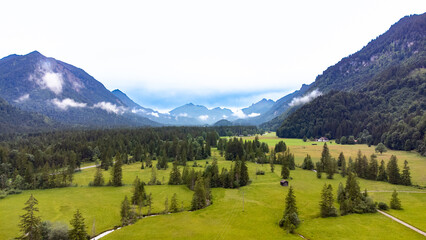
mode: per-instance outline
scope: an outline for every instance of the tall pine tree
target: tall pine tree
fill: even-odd
[[[281,227],[288,231],[288,232],[293,233],[295,229],[299,226],[300,222],[299,218],[298,217],[298,212],[296,204],[296,199],[293,190],[292,186],[290,186],[289,191],[285,200],[286,206],[285,204],[285,209],[283,214],[283,218],[280,220],[279,225]]]
[[[86,231],[86,227],[84,221],[84,219],[82,215],[79,210],[78,208],[73,218],[70,222],[70,224],[72,227],[72,228],[69,232],[69,239],[74,240],[86,240],[88,235]]]
[[[36,212],[39,212],[37,198],[36,200],[32,194],[25,204],[27,206],[22,209],[26,211],[26,213],[25,214],[21,216],[21,220],[19,226],[21,230],[22,234],[21,239],[36,240],[42,239],[41,233],[40,230],[41,218],[38,216],[36,216]]]

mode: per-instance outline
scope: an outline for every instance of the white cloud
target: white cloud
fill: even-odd
[[[155,112],[153,112],[149,113],[149,114],[155,117],[159,118],[159,114]]]
[[[247,116],[249,117],[252,118],[250,117],[255,117],[260,116],[260,113],[252,113]]]
[[[69,107],[80,108],[86,107],[87,105],[86,103],[82,103],[74,101],[73,99],[67,98],[62,100],[62,101],[56,98],[52,100],[52,103],[58,107],[59,108],[63,110],[67,110]]]
[[[52,68],[52,64],[47,60],[40,63],[39,63],[33,74],[30,75],[29,78],[30,81],[34,81],[43,89],[48,89],[53,92],[57,95],[61,93],[62,93],[63,87],[64,82],[62,74],[54,72]]]
[[[20,103],[25,101],[29,99],[29,94],[25,94],[23,95],[17,99],[13,101],[17,102],[15,103]]]
[[[202,115],[198,117],[200,118],[199,119],[203,121],[205,121],[210,117],[207,115]]]
[[[108,113],[123,114],[125,111],[127,109],[121,106],[118,106],[109,102],[105,102],[103,101],[98,103],[92,106],[95,108],[99,108],[104,110],[108,112]]]
[[[245,114],[244,113],[241,109],[234,109],[232,110],[233,112],[233,116],[236,116],[238,118],[242,118],[240,119],[247,118],[247,115]]]
[[[222,116],[223,119],[227,119],[229,117],[225,115]]]
[[[181,113],[177,115],[180,117],[188,117],[188,114],[186,113]]]
[[[138,113],[145,113],[147,112],[143,109],[138,109],[134,108],[130,111],[135,114]]]
[[[307,103],[311,101],[317,97],[322,95],[322,93],[316,89],[315,90],[302,97],[297,97],[292,100],[289,104],[290,108],[291,107],[299,105],[302,105]]]

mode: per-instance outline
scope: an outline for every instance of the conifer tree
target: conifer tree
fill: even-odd
[[[150,215],[152,210],[152,193],[150,193],[147,197],[147,202],[148,210],[147,215]]]
[[[320,162],[316,162],[316,175],[318,179],[321,179],[322,178],[322,174],[320,168],[321,170],[321,164]]]
[[[380,164],[380,166],[378,170],[377,182],[378,181],[387,181],[388,179],[386,171],[385,163],[383,159]]]
[[[332,192],[332,187],[330,183],[327,187],[327,184],[324,184],[324,185],[321,196],[320,209],[320,213],[321,217],[325,218],[326,217],[336,217],[337,215],[337,211],[333,204],[334,202],[334,200]]]
[[[93,186],[100,186],[104,185],[104,180],[102,172],[102,169],[98,167],[97,166],[96,171],[94,177]]]
[[[120,153],[117,153],[116,155],[116,159],[115,163],[113,167],[112,174],[112,185],[115,186],[122,186],[122,162]]]
[[[345,157],[342,151],[339,155],[338,159],[337,164],[338,167],[342,167],[343,162],[345,159]]]
[[[21,239],[36,240],[41,240],[42,238],[40,230],[41,221],[40,217],[35,215],[39,210],[37,206],[38,204],[37,198],[36,200],[32,194],[25,204],[27,206],[22,209],[26,211],[25,215],[20,216],[21,220],[19,226],[21,230],[22,234]]]
[[[395,190],[394,189],[390,203],[390,207],[391,209],[400,210],[402,209],[400,200],[399,200],[397,191]]]
[[[314,167],[311,156],[308,153],[307,155],[304,159],[304,161],[302,165],[302,169],[310,170],[314,169]]]
[[[174,193],[171,199],[170,210],[170,212],[175,213],[179,211],[178,206],[177,194],[175,193]]]
[[[400,174],[396,156],[392,155],[387,165],[387,171],[388,179],[389,183],[395,184],[399,184],[400,182]]]
[[[341,204],[345,201],[346,197],[345,194],[345,190],[342,183],[340,182],[338,187],[337,196],[337,200],[339,204]]]
[[[377,160],[377,156],[374,154],[372,154],[370,158],[370,162],[368,168],[368,179],[372,180],[376,180],[377,179],[378,169],[379,168]]]
[[[148,185],[155,185],[157,183],[156,170],[153,166],[151,169],[151,177],[149,183],[148,181]]]
[[[290,175],[290,171],[286,162],[283,162],[282,164],[281,175],[283,179],[288,179]]]
[[[346,176],[347,172],[346,161],[344,157],[341,161],[341,176],[344,177]]]
[[[131,222],[131,207],[128,199],[127,196],[127,194],[121,204],[121,210],[120,212],[122,225],[125,226],[130,224]]]
[[[320,170],[321,172],[325,172],[328,167],[329,167],[331,158],[327,144],[328,143],[324,143],[322,152],[320,160],[320,165],[321,169]],[[318,169],[317,170],[318,172]]]
[[[273,156],[272,158],[271,156],[270,161],[270,168],[272,173],[273,173],[275,168]]]
[[[410,168],[408,167],[408,163],[405,159],[404,164],[404,166],[401,177],[401,184],[408,186],[410,186],[413,184],[411,183]]]
[[[168,214],[169,212],[169,208],[168,197],[166,197],[165,203],[164,207],[165,205],[165,208],[163,212],[164,214]]]
[[[178,168],[178,162],[175,160],[173,163],[173,165],[172,170],[171,170],[168,184],[171,185],[177,185],[182,184],[182,179],[181,174]]]
[[[289,191],[285,200],[285,204],[286,203],[284,212],[283,217],[279,222],[279,226],[291,233],[293,233],[295,229],[299,226],[300,222],[299,218],[298,217],[298,212],[296,204],[296,199],[293,190],[292,186],[290,186]]]
[[[241,163],[240,170],[241,168],[240,173],[240,180],[239,182],[240,186],[246,186],[248,184],[249,180],[248,168],[247,167],[246,162],[244,159]]]
[[[207,206],[206,191],[205,187],[204,180],[202,177],[198,177],[195,184],[193,198],[191,204],[191,210],[196,210],[201,209]]]
[[[136,177],[133,185],[134,186],[133,191],[133,195],[131,201],[132,204],[142,207],[144,204],[145,199],[146,201],[145,183],[140,181],[140,180],[137,175]]]
[[[70,222],[70,226],[71,224],[72,228],[69,232],[69,239],[74,240],[86,240],[87,238],[86,225],[85,227],[84,219],[82,215],[79,210],[78,208],[75,214],[74,213],[74,217]]]

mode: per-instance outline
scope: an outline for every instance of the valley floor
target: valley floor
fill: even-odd
[[[339,182],[345,183],[345,179],[336,174],[334,180],[317,179],[315,172],[300,169],[292,170],[290,184],[294,188],[300,218],[302,222],[295,234],[288,234],[277,225],[284,211],[284,200],[289,188],[279,186],[281,166],[276,165],[275,172],[271,173],[269,164],[248,163],[251,184],[239,189],[228,189],[218,188],[212,189],[213,197],[213,205],[201,210],[189,212],[193,192],[185,186],[172,186],[166,185],[146,186],[146,192],[153,195],[153,212],[158,213],[163,210],[166,197],[170,200],[173,194],[177,192],[178,202],[183,204],[185,211],[178,213],[140,219],[137,223],[113,232],[101,239],[302,239],[297,233],[308,239],[425,239],[422,235],[378,213],[361,215],[355,214],[333,218],[319,218],[320,193],[325,182],[333,186],[335,196]],[[19,236],[18,222],[25,202],[31,193],[39,200],[40,214],[44,220],[69,222],[77,208],[82,211],[89,234],[94,224],[96,235],[120,224],[120,204],[126,194],[129,198],[132,193],[132,183],[136,176],[148,183],[151,175],[151,169],[140,170],[140,163],[123,166],[123,187],[89,187],[88,183],[93,180],[95,168],[88,168],[75,175],[75,182],[79,186],[57,189],[25,191],[21,194],[8,196],[0,201],[0,239],[10,239]],[[366,188],[374,201],[389,202],[393,189],[397,190],[404,209],[399,211],[391,210],[386,212],[426,232],[426,190],[411,187],[392,185],[387,183],[358,179],[362,190]],[[412,169],[413,182],[424,185],[425,177],[420,169],[425,169],[426,158],[411,153],[390,151],[382,158],[389,159],[388,154],[397,154],[400,165],[406,157]],[[296,157],[296,164],[300,164],[307,152],[312,155],[314,162],[318,161],[322,145],[312,145],[296,139],[285,140]],[[347,156],[355,156],[358,148],[368,156],[375,148],[362,145],[345,146],[329,144],[331,153],[335,158],[341,150]],[[231,162],[225,160],[214,150],[214,157],[219,160],[219,168],[230,167]],[[168,182],[170,169],[157,171],[158,178],[163,182]],[[268,139],[261,139],[271,146],[278,140],[272,136]],[[265,170],[265,175],[255,175],[256,170]],[[104,172],[106,183],[109,178],[109,172]],[[197,162],[204,167],[206,160]]]

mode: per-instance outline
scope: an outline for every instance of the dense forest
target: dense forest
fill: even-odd
[[[244,135],[262,133],[255,127],[214,127],[210,128],[200,127],[176,127],[98,130],[49,132],[25,135],[3,135],[0,144],[0,189],[23,189],[46,188],[69,186],[72,182],[72,173],[85,162],[95,162],[105,169],[112,167],[115,159],[119,158],[125,165],[133,162],[143,162],[146,166],[151,166],[151,160],[158,160],[157,168],[163,169],[168,167],[168,162],[176,161],[180,165],[186,165],[187,161],[204,159],[210,156],[211,147],[216,147],[219,136]]]

